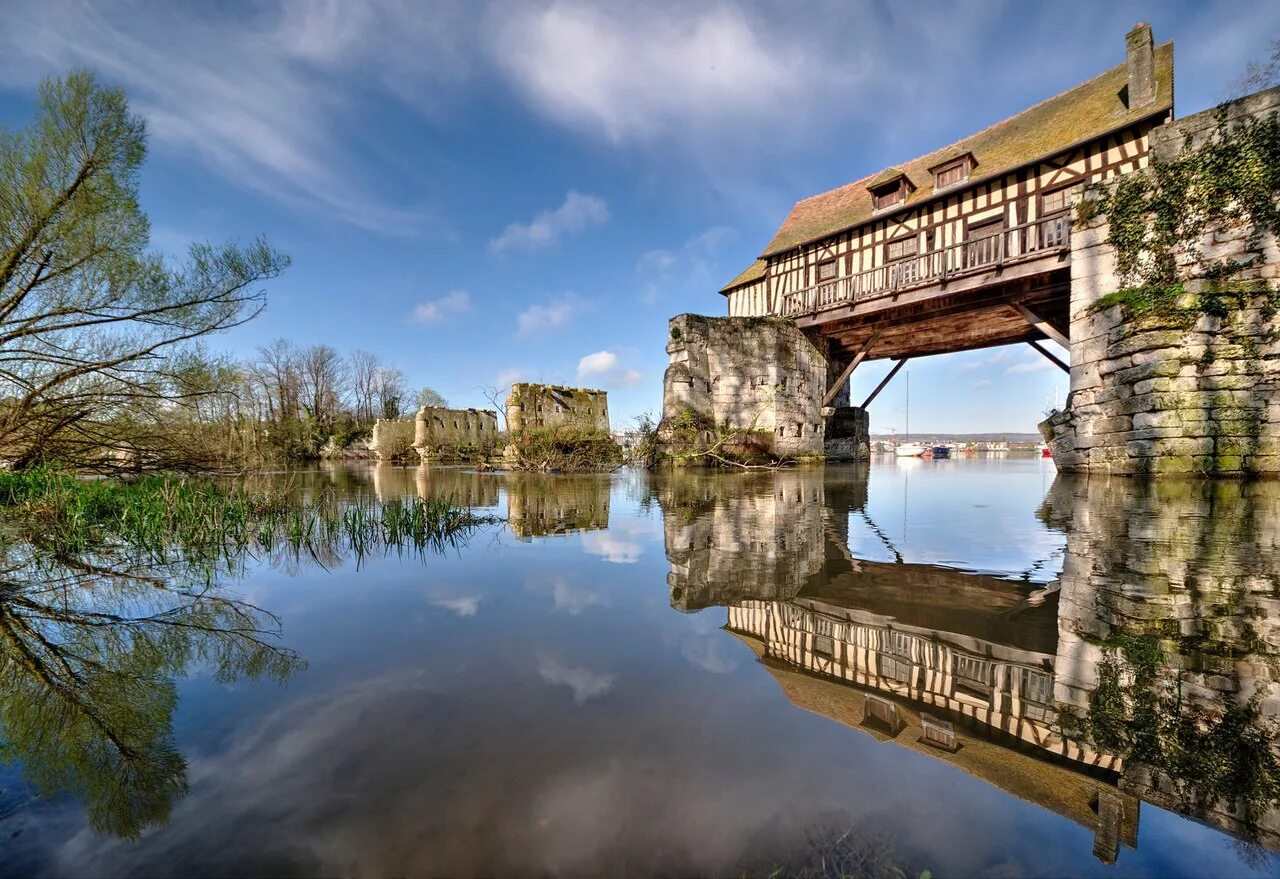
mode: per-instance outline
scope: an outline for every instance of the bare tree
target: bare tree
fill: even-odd
[[[342,404],[342,392],[346,377],[346,365],[337,351],[328,345],[314,345],[300,351],[298,359],[301,387],[301,401],[304,412],[318,425],[324,428],[333,424]]]
[[[370,422],[375,418],[376,400],[379,392],[380,378],[379,374],[383,367],[378,357],[374,353],[358,350],[351,353],[348,359],[354,414],[358,422]]]
[[[383,366],[376,372],[376,393],[375,397],[378,417],[393,419],[400,417],[407,397],[407,381],[403,371],[395,367]]]
[[[19,469],[45,460],[102,461],[122,452],[139,459],[149,438],[163,435],[164,414],[189,402],[175,376],[173,354],[195,340],[238,325],[259,314],[266,300],[257,283],[278,276],[289,260],[260,240],[248,246],[193,244],[185,265],[172,270],[148,250],[149,225],[137,202],[138,172],[146,152],[143,120],[130,114],[122,91],[101,87],[90,73],[80,71],[41,84],[34,124],[21,131],[0,130],[0,456]]]
[[[1233,100],[1260,91],[1280,85],[1280,40],[1273,40],[1269,47],[1269,56],[1265,62],[1249,61],[1244,74],[1229,87],[1225,100]]]

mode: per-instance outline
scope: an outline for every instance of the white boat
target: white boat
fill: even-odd
[[[925,447],[918,443],[912,442],[898,444],[895,448],[895,453],[897,457],[921,457],[925,451]]]

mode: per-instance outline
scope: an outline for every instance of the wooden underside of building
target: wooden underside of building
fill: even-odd
[[[1070,293],[1069,267],[1057,262],[1052,269],[1003,277],[983,277],[981,286],[956,284],[949,288],[935,285],[846,305],[795,318],[797,326],[812,335],[829,340],[834,358],[850,361],[872,343],[862,360],[911,358],[1051,339],[1061,342],[1068,334]]]

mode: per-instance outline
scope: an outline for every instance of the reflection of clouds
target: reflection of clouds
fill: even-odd
[[[571,615],[577,615],[591,606],[601,605],[605,603],[603,598],[597,593],[590,589],[570,582],[564,579],[557,579],[553,587],[553,597],[556,609],[565,611]]]
[[[460,617],[473,617],[477,614],[482,595],[465,591],[457,587],[442,586],[429,589],[427,593],[428,599],[433,606],[449,611]]]
[[[694,666],[715,674],[724,674],[734,671],[738,666],[737,660],[731,656],[724,638],[713,635],[711,636],[690,636],[683,639],[681,645],[681,654]]]
[[[577,616],[592,607],[602,607],[610,604],[608,597],[596,589],[576,582],[571,576],[557,576],[550,578],[540,577],[530,578],[526,583],[526,590],[532,594],[545,598],[550,597],[553,601],[555,610]]]
[[[590,554],[599,556],[612,563],[629,564],[637,562],[644,551],[639,542],[615,535],[610,531],[602,532],[586,533],[582,535],[583,546],[585,551]]]
[[[612,674],[594,672],[587,668],[569,666],[557,658],[544,656],[538,659],[538,674],[547,684],[568,686],[573,692],[575,703],[580,705],[591,699],[605,695],[612,687],[615,679]]]

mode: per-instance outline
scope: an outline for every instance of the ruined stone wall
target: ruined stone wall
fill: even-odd
[[[1071,472],[1232,475],[1280,472],[1280,329],[1272,288],[1280,274],[1280,247],[1269,232],[1251,244],[1247,225],[1208,233],[1201,242],[1199,259],[1181,258],[1178,269],[1187,289],[1176,308],[1140,314],[1124,302],[1102,307],[1098,301],[1122,289],[1107,225],[1102,219],[1072,229],[1070,326],[1071,386],[1066,406],[1040,425],[1060,470]],[[1152,160],[1173,160],[1187,142],[1202,143],[1217,126],[1217,111],[1208,111],[1151,131]],[[1280,106],[1280,90],[1271,90],[1233,104],[1229,113],[1237,118],[1275,112]],[[1227,261],[1239,264],[1230,281],[1213,280],[1211,265]]]
[[[517,383],[512,386],[506,402],[506,419],[508,432],[518,435],[526,430],[568,425],[588,431],[608,432],[610,427],[607,403],[607,391],[527,383]]]
[[[498,441],[497,414],[492,410],[458,409],[423,406],[415,416],[413,444],[424,464],[458,459],[469,455],[492,453]]]
[[[378,460],[386,462],[401,460],[412,457],[414,442],[415,424],[412,419],[378,419],[373,426],[369,449],[376,453]]]
[[[840,364],[831,363],[824,352],[788,320],[776,318],[740,317],[715,318],[683,313],[670,321],[667,350],[670,361],[664,377],[663,428],[667,443],[674,443],[674,430],[679,426],[705,431],[696,441],[710,444],[717,429],[758,432],[774,454],[786,457],[823,457],[828,420],[838,414],[847,449],[860,448],[867,419],[849,410],[847,383],[826,411],[822,406],[823,397]]]

